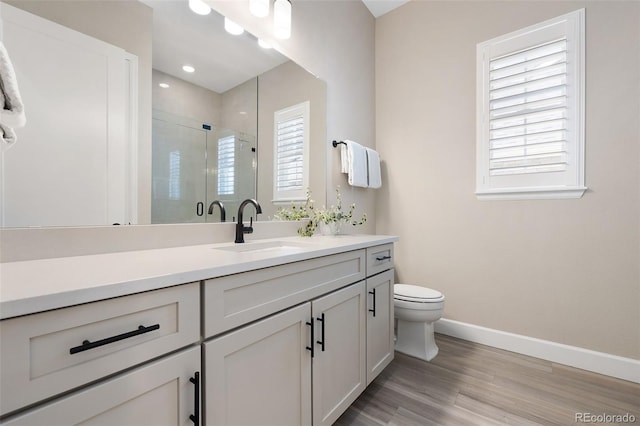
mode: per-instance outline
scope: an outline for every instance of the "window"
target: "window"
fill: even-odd
[[[568,14],[477,45],[477,164],[476,193],[480,199],[574,198],[580,198],[585,191],[584,180],[584,9]]]
[[[305,200],[308,185],[309,165],[309,123],[310,105],[308,100],[300,104],[275,112],[274,117],[274,201],[284,201]]]
[[[174,150],[169,153],[169,192],[168,190],[170,200],[181,200],[181,154],[179,150]]]
[[[235,135],[231,135],[218,139],[218,195],[233,195],[235,191]]]

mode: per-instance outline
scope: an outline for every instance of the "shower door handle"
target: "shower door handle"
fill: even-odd
[[[198,202],[196,206],[196,212],[197,216],[202,216],[204,213],[204,203],[202,202]]]

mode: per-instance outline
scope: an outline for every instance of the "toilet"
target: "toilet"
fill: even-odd
[[[415,285],[403,284],[394,284],[394,308],[396,323],[396,335],[395,350],[408,355],[428,361],[432,360],[438,354],[438,348],[434,339],[434,322],[442,317],[445,298],[443,294],[435,290]]]

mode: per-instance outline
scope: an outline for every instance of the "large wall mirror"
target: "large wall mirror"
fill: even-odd
[[[279,205],[274,200],[274,143],[277,112],[302,103],[309,103],[308,134],[309,178],[305,183],[317,200],[324,200],[326,189],[326,84],[273,49],[262,48],[252,34],[231,35],[224,30],[224,18],[214,11],[204,17],[190,12],[187,0],[153,0],[118,2],[106,0],[73,1],[61,0],[22,0],[2,2],[3,38],[15,66],[27,113],[27,126],[16,130],[19,142],[2,152],[2,223],[4,227],[59,226],[87,226],[127,224],[220,222],[222,218],[218,205],[208,215],[209,205],[218,200],[225,206],[227,222],[235,219],[238,203],[247,198],[257,198],[264,210],[257,220],[269,220]],[[137,111],[138,124],[121,117],[120,111]],[[28,14],[27,24],[15,22],[17,14]],[[134,43],[134,49],[150,54],[131,55],[128,48]],[[195,72],[185,72],[182,65],[193,65]],[[117,46],[119,37],[124,39],[129,46]],[[134,146],[121,142],[133,138]],[[112,24],[124,16],[122,25]]]

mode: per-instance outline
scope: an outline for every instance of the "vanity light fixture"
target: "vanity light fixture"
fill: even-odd
[[[258,42],[259,46],[265,49],[270,49],[273,47],[268,43],[266,42],[261,39],[258,39]]]
[[[282,39],[289,39],[291,35],[291,4],[290,0],[275,0],[274,5],[274,33],[277,38]]]
[[[182,70],[188,73],[192,73],[196,70],[195,69],[193,66],[189,65],[183,65]]]
[[[252,14],[257,17],[261,18],[265,17],[269,15],[270,4],[270,0],[249,0],[249,9]]]
[[[165,83],[159,83],[159,87],[163,88],[164,89],[169,88],[170,86],[169,84]]]
[[[211,8],[202,0],[189,0],[189,8],[195,13],[201,15],[207,15],[211,12]]]
[[[239,25],[233,21],[225,17],[224,22],[224,27],[227,32],[233,35],[241,35],[244,31],[244,29]]]

